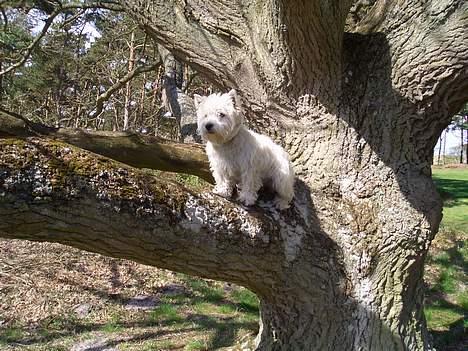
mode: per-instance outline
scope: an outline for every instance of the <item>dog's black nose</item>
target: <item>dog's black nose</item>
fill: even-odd
[[[207,123],[205,126],[205,127],[207,131],[211,131],[213,128],[214,124],[212,123]]]

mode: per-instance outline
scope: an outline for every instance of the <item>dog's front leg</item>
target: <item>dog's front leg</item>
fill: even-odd
[[[215,179],[215,186],[212,191],[213,193],[225,198],[231,198],[234,187],[234,183],[227,177],[222,173],[221,172],[213,171],[213,175]]]
[[[253,205],[256,201],[258,197],[258,191],[262,185],[259,178],[250,173],[246,173],[242,175],[240,187],[239,200],[247,206]]]

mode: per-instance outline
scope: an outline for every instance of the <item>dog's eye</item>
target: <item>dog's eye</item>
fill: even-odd
[[[218,117],[220,118],[224,118],[225,116],[225,114],[221,112],[218,112]]]

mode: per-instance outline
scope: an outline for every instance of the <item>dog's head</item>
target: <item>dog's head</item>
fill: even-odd
[[[243,122],[243,117],[240,111],[240,104],[235,90],[234,89],[225,94],[213,94],[206,96],[194,95],[194,100],[197,111],[198,132],[205,141],[209,141],[215,144],[223,144],[230,140],[238,133],[239,129]]]

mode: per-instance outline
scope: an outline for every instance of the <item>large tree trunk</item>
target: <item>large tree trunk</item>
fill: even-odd
[[[441,204],[430,177],[432,150],[445,125],[468,97],[467,81],[468,71],[468,4],[461,0],[429,2],[388,0],[364,2],[362,7],[351,1],[183,1],[127,0],[127,10],[154,39],[223,87],[236,87],[243,98],[245,115],[253,128],[269,133],[289,151],[297,176],[294,207],[280,213],[267,204],[248,209],[210,194],[198,194],[63,144],[35,138],[2,141],[0,156],[0,234],[5,237],[63,242],[81,248],[201,276],[235,282],[256,291],[261,301],[261,328],[257,341],[257,350],[430,350],[423,313],[423,261],[441,218]]]

